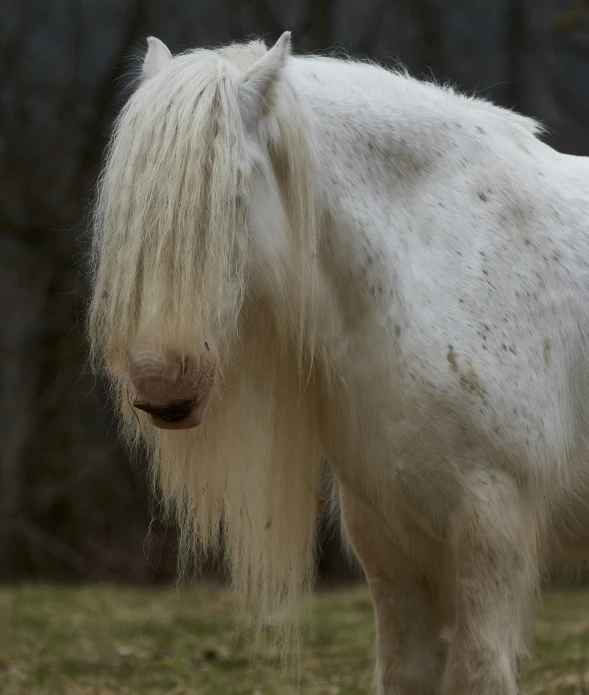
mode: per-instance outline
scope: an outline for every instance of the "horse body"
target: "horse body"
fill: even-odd
[[[563,157],[538,141],[528,125],[512,115],[411,81],[378,71],[383,83],[379,91],[361,77],[375,68],[355,66],[349,74],[318,61],[312,64],[320,83],[317,100],[328,101],[316,127],[323,171],[340,172],[328,183],[324,267],[342,310],[343,326],[329,352],[352,400],[351,410],[344,395],[329,402],[324,447],[343,488],[343,519],[371,584],[379,622],[379,679],[382,692],[435,692],[445,662],[445,692],[515,692],[515,659],[524,652],[529,606],[540,572],[569,541],[585,543],[579,530],[587,528],[586,361],[584,357],[588,282],[586,225],[589,214],[586,160]],[[460,626],[455,609],[449,623],[457,631],[440,661],[440,641],[449,608],[464,594],[475,604]],[[481,673],[461,672],[463,658],[476,658]],[[338,113],[340,94],[354,103],[354,114]],[[387,139],[398,132],[403,146]]]
[[[376,686],[379,694],[516,694],[517,660],[525,653],[530,614],[541,573],[568,548],[583,552],[589,526],[587,454],[589,364],[584,353],[589,323],[588,161],[560,155],[537,139],[535,124],[521,116],[373,66],[330,59],[289,57],[285,37],[269,52],[250,45],[171,58],[164,47],[151,43],[137,100],[119,124],[100,196],[92,338],[118,385],[123,411],[132,381],[144,397],[156,380],[158,399],[148,412],[180,393],[187,408],[172,411],[182,427],[200,423],[210,395],[204,440],[194,428],[181,433],[161,431],[141,412],[138,432],[151,448],[158,481],[181,523],[187,548],[199,539],[214,546],[222,520],[229,539],[228,561],[238,584],[246,593],[258,588],[264,601],[300,592],[312,553],[317,455],[324,453],[336,478],[344,529],[366,573],[374,601],[378,636]],[[185,268],[188,258],[197,266],[198,256],[179,230],[166,248],[159,237],[148,238],[147,228],[171,235],[160,213],[138,225],[121,219],[119,207],[137,195],[123,181],[142,180],[153,145],[137,144],[144,104],[162,94],[171,103],[188,89],[179,76],[197,62],[209,61],[233,88],[237,105],[218,87],[215,99],[228,102],[209,138],[215,144],[201,171],[208,174],[225,155],[224,175],[235,157],[230,143],[243,142],[235,178],[235,199],[247,199],[242,240],[237,229],[223,253],[213,253],[214,235],[203,245],[202,287]],[[165,166],[177,141],[154,157],[164,180],[150,184],[150,202],[167,186],[173,190],[156,209],[179,207],[170,217],[180,226],[200,209],[183,209]],[[141,293],[127,288],[111,258],[142,257]],[[164,129],[182,128],[170,105],[146,141]],[[217,133],[238,109],[239,117],[226,141]],[[123,163],[122,153],[147,148],[136,165]],[[170,96],[165,88],[176,66],[180,88]],[[188,363],[171,371],[169,354],[187,355]],[[146,262],[157,244],[163,270]],[[214,221],[215,207],[202,200],[203,217]],[[204,318],[198,303],[215,306],[214,318]],[[121,313],[132,326],[128,333],[118,323]],[[211,364],[217,364],[217,387],[212,388]],[[215,278],[224,297],[212,296]],[[164,302],[182,284],[185,293]]]
[[[466,448],[482,447],[493,468],[505,469],[549,489],[551,498],[559,488],[571,494],[572,460],[583,460],[584,397],[583,326],[588,315],[585,300],[588,284],[585,221],[589,213],[586,160],[571,161],[538,141],[528,125],[512,114],[411,81],[404,106],[412,121],[405,121],[395,100],[406,79],[368,66],[354,66],[349,80],[345,65],[310,60],[315,76],[326,63],[326,73],[315,94],[305,95],[328,102],[314,126],[320,165],[325,177],[321,269],[331,293],[323,310],[326,317],[336,313],[341,324],[321,337],[354,405],[350,422],[342,428],[350,409],[345,397],[328,402],[329,414],[342,403],[342,413],[325,418],[333,423],[333,463],[352,475],[364,450],[373,453],[360,469],[374,464],[373,480],[386,473],[396,478],[415,475],[426,482],[433,499],[423,509],[435,510],[439,496],[432,479],[457,472],[444,463]],[[413,133],[416,141],[403,146],[423,163],[412,172],[387,138],[390,133]],[[323,86],[354,102],[355,117],[337,110],[337,98],[330,103]],[[361,77],[374,71],[383,81],[377,97]],[[362,120],[362,95],[368,116]]]

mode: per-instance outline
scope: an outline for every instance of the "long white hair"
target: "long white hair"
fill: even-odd
[[[317,233],[313,162],[304,111],[288,81],[274,85],[271,103],[274,136],[268,144],[268,153],[287,219],[289,273],[280,267],[265,269],[273,292],[257,297],[250,291],[251,241],[248,177],[244,170],[246,137],[239,91],[250,73],[269,56],[263,44],[234,45],[218,51],[193,51],[172,59],[163,44],[150,43],[146,75],[117,120],[99,184],[94,219],[93,290],[89,326],[94,364],[110,376],[128,442],[145,446],[163,503],[179,524],[182,567],[189,568],[198,550],[215,554],[222,546],[233,583],[244,600],[254,603],[260,612],[295,608],[297,598],[309,585],[314,564],[317,477],[320,453],[314,405],[320,386],[316,377],[313,314]],[[177,432],[156,430],[145,415],[130,408],[132,389],[127,374],[129,350],[139,339],[160,350],[170,348],[189,355],[206,340],[217,360],[219,377],[204,424],[200,428]],[[289,39],[282,37],[281,55],[275,45],[273,61],[287,60]]]

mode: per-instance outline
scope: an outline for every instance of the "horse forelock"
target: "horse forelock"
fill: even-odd
[[[237,203],[243,183],[238,168],[243,156],[237,106],[232,95],[231,79],[216,62],[203,57],[192,62],[185,60],[178,70],[143,83],[123,110],[117,122],[99,188],[95,216],[96,291],[91,319],[92,338],[101,358],[107,357],[120,367],[139,329],[156,334],[162,347],[169,338],[186,345],[197,338],[190,330],[210,334],[219,308],[220,292],[231,277],[239,290],[244,249],[240,248],[247,240]]]
[[[178,56],[163,73],[141,84],[117,119],[99,184],[94,217],[94,293],[90,315],[90,332],[93,356],[98,364],[106,364],[116,371],[123,369],[130,345],[141,329],[155,337],[163,349],[169,339],[179,345],[193,345],[205,335],[215,337],[222,328],[227,333],[227,287],[234,301],[231,313],[237,316],[246,290],[244,270],[251,250],[251,235],[247,227],[250,198],[245,132],[239,110],[237,83],[240,75],[266,50],[262,43],[254,42],[245,46],[233,45],[217,52],[200,50]],[[292,90],[287,87],[281,90],[285,103],[277,107],[267,154],[277,177],[289,224],[290,263],[301,269],[284,278],[275,295],[290,303],[289,312],[293,314],[293,299],[300,309],[288,329],[295,327],[302,347],[302,333],[310,333],[308,321],[316,240],[316,230],[312,158],[303,115]],[[231,335],[224,335],[222,343],[231,346]]]

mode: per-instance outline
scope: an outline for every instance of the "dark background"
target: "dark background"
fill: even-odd
[[[322,51],[339,46],[353,55],[369,56],[388,66],[403,62],[413,75],[450,82],[539,119],[551,130],[546,140],[560,151],[589,155],[589,0],[0,0],[0,579],[25,578],[147,582],[171,580],[175,569],[175,532],[156,519],[145,543],[152,514],[149,508],[145,472],[141,461],[132,465],[118,443],[103,390],[88,373],[84,335],[84,306],[87,292],[82,261],[89,237],[85,221],[111,120],[123,101],[127,73],[145,49],[145,36],[157,35],[174,51],[259,35],[271,43],[286,29],[292,30],[295,51]],[[335,537],[325,538],[320,577],[349,577]]]

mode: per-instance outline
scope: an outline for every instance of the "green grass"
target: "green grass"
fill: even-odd
[[[0,692],[4,695],[202,695],[289,695],[297,692],[287,674],[277,675],[278,655],[274,650],[257,649],[251,664],[226,591],[216,586],[203,586],[187,590],[139,590],[109,587],[57,588],[40,585],[0,589]],[[311,621],[305,629],[302,654],[300,692],[309,695],[353,695],[370,692],[374,638],[371,604],[366,589],[360,588],[317,595],[312,600]],[[589,591],[549,594],[536,627],[537,655],[526,667],[522,675],[523,693],[577,695],[589,693]]]

